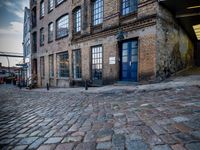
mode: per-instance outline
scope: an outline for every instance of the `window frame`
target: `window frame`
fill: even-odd
[[[49,14],[52,10],[53,12],[54,6],[55,1],[53,0],[48,0],[48,12]],[[52,7],[51,8],[51,6],[52,6]]]
[[[54,34],[54,23],[52,22],[51,21],[48,25],[48,43],[53,42]],[[52,24],[52,31],[50,31],[51,27]],[[51,38],[50,39],[50,37],[51,37]]]
[[[69,25],[70,21],[69,14],[67,13],[59,17],[56,21],[56,26],[55,24],[56,29],[55,30],[55,34],[56,40],[58,40],[68,36],[69,34],[70,23]],[[66,28],[67,30],[65,35],[58,36],[58,23],[62,18],[66,17],[67,17],[66,25],[67,27]]]
[[[82,10],[80,6],[76,7],[73,11],[73,27],[74,33],[80,33],[82,28]],[[78,14],[79,11],[79,16],[77,16]]]
[[[45,77],[45,58],[46,57],[42,56],[40,58],[40,77],[43,78]]]
[[[67,0],[60,0],[60,3],[59,1],[58,3],[59,0],[55,0],[55,7],[57,7],[66,1]]]
[[[92,24],[93,26],[97,26],[103,24],[104,12],[104,0],[93,0],[92,3],[92,8],[91,6],[92,13],[91,11],[92,19]],[[98,6],[96,3],[98,2],[96,1],[102,1],[102,11],[98,11],[98,13],[94,13],[96,12],[95,9],[95,4]],[[94,19],[96,18],[94,17],[97,16],[102,13],[102,16],[99,18]],[[100,20],[99,23],[95,23],[95,19],[96,20]],[[97,10],[101,9],[101,7],[97,7],[96,10],[99,9]]]
[[[126,6],[126,2],[129,3],[130,3],[130,1],[132,0],[121,0],[121,5],[120,3],[121,7],[120,9],[121,15],[122,16],[127,16],[131,14],[136,13],[138,9],[138,0],[133,0],[133,4],[132,8],[133,6],[132,10],[128,10],[130,11],[125,13],[126,14],[123,13],[124,9],[130,8],[129,9],[131,8],[131,4],[129,4],[129,8],[128,6],[124,8],[123,5],[125,4]],[[134,6],[135,3],[136,6]]]
[[[52,54],[50,55],[49,56],[49,76],[50,78],[54,78],[54,74],[55,76],[54,71],[54,55]]]
[[[96,46],[92,46],[91,49],[91,79],[94,81],[102,81],[103,79],[103,58],[104,60],[103,55],[103,45],[94,45]],[[100,67],[99,65],[99,67],[100,69],[96,69],[97,70],[101,70],[101,77],[99,73],[98,77],[99,75],[99,79],[95,79],[95,77],[93,71],[93,66],[97,64],[100,65],[101,65],[101,69]],[[100,52],[94,53],[93,54],[93,49],[97,49],[95,48],[101,48],[101,52],[101,57],[99,57],[100,55],[98,55]],[[94,57],[95,55],[98,56],[98,57],[95,57],[95,60],[98,60],[97,63],[93,63],[96,61],[94,61]]]
[[[82,60],[81,49],[74,49],[76,50],[72,50],[72,73],[73,79],[79,80],[82,79]],[[76,65],[76,67],[79,66],[79,68],[78,73],[75,67]],[[77,52],[79,55],[79,59],[81,59],[77,61],[77,55],[78,57]]]
[[[41,28],[40,29],[40,46],[44,46],[45,42],[45,34],[44,27],[43,27]]]
[[[41,0],[40,3],[40,19],[44,18],[45,12],[45,5],[44,0]]]
[[[69,52],[67,51],[63,52],[57,54],[57,58],[58,72],[58,78],[62,79],[63,77],[65,79],[70,77],[70,73],[69,58]],[[66,60],[65,61],[61,61],[61,56],[63,55],[66,54]],[[66,73],[66,76],[61,75],[61,73],[63,73],[63,71],[65,75]],[[62,71],[61,69],[62,66]],[[64,70],[65,69],[67,70]]]

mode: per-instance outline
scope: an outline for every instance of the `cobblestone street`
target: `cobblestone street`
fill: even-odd
[[[81,92],[75,89],[64,92],[50,92],[21,90],[10,85],[0,85],[0,149],[18,149],[61,150],[110,150],[171,150],[199,150],[200,146],[200,88],[197,86],[190,86],[182,88],[176,88],[143,92],[118,91],[112,92],[103,92],[98,94],[86,92]]]

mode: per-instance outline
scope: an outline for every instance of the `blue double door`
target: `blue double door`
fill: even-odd
[[[128,81],[137,82],[138,78],[138,41],[136,40],[132,40],[124,42],[121,45],[121,80],[124,81]]]

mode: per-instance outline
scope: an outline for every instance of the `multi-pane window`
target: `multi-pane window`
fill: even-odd
[[[40,3],[40,17],[44,17],[44,1],[42,0]]]
[[[60,38],[68,35],[69,27],[69,16],[67,15],[65,15],[61,17],[56,21],[56,38]]]
[[[54,4],[54,0],[48,0],[48,11],[49,13],[52,9],[53,11]]]
[[[79,8],[75,10],[74,13],[74,31],[76,32],[80,32],[81,30],[81,9]]]
[[[82,75],[81,70],[81,51],[79,50],[74,50],[72,54],[73,56],[72,55],[73,59],[72,64],[73,74],[73,78],[76,79],[80,79],[81,77],[81,73]]]
[[[122,0],[122,15],[126,15],[133,12],[137,10],[138,0]]]
[[[48,42],[49,42],[53,41],[53,22],[51,22],[48,26]]]
[[[102,59],[103,61],[102,57],[103,49],[102,51],[102,46],[94,46],[96,47],[92,47],[92,79],[95,80],[102,80]]]
[[[93,19],[93,25],[97,25],[102,23],[103,21],[103,0],[95,0],[93,3],[92,15]]]
[[[54,60],[53,55],[49,55],[49,74],[50,78],[53,78],[54,76]]]
[[[40,46],[43,46],[44,44],[44,28],[41,28],[40,31]]]
[[[44,57],[40,57],[40,73],[41,77],[44,77],[45,75],[45,63],[44,65],[45,61],[44,63]]]
[[[56,5],[58,5],[62,3],[63,2],[65,1],[63,0],[56,0]]]
[[[61,77],[69,77],[69,59],[68,52],[66,52],[58,54],[58,76]]]

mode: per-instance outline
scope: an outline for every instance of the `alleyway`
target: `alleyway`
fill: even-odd
[[[77,89],[54,92],[46,92],[38,90],[29,91],[19,89],[10,85],[0,85],[0,149],[34,149],[45,150],[49,149],[64,150],[92,150],[99,149],[125,150],[123,149],[132,150],[199,150],[200,144],[200,88],[197,86],[189,86],[157,90],[144,92],[145,91],[134,92],[128,91],[120,92],[122,91],[96,93],[92,92],[84,92],[80,90],[74,91]]]

